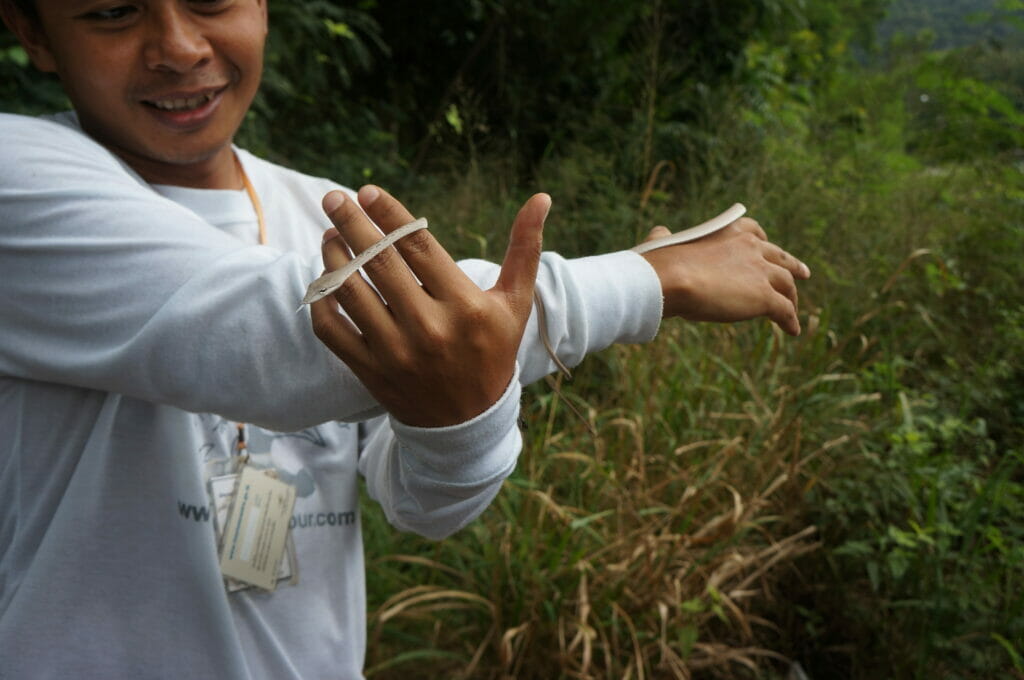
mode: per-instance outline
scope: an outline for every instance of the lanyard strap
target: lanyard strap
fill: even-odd
[[[258,228],[258,237],[260,245],[266,245],[267,241],[266,228],[266,224],[262,205],[257,193],[236,153],[234,158],[247,194],[251,202],[257,218]]]
[[[246,192],[250,200],[256,216],[258,225],[258,241],[260,245],[266,245],[267,241],[265,217],[260,199],[237,154],[235,154],[234,158]],[[237,447],[239,454],[244,457],[243,461],[247,460],[248,456],[245,452],[247,447],[245,432],[245,423],[237,422],[238,436]]]

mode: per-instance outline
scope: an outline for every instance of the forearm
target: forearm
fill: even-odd
[[[654,270],[637,253],[623,252],[570,260],[553,253],[543,254],[537,281],[537,289],[546,310],[546,333],[559,359],[569,367],[579,364],[587,354],[601,350],[615,343],[649,342],[657,332],[661,320],[662,302],[660,283]],[[546,351],[540,335],[537,314],[534,309],[525,332],[518,356],[521,384],[528,384],[554,371],[556,366]],[[497,276],[497,266],[481,260],[468,260],[459,263],[482,288],[491,285]]]
[[[499,491],[503,482],[513,470],[522,446],[522,439],[517,424],[520,390],[518,380],[513,379],[504,394],[491,408],[466,423],[442,428],[418,428],[406,426],[390,417],[380,417],[361,425],[364,432],[360,469],[366,480],[369,495],[380,503],[390,522],[398,528],[435,539],[443,538],[459,530],[482,513]]]

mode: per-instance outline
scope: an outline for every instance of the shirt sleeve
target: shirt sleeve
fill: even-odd
[[[602,255],[568,260],[555,253],[543,253],[539,267],[536,290],[545,308],[545,330],[555,353],[568,368],[578,365],[587,354],[601,350],[615,343],[638,343],[650,341],[658,331],[662,315],[663,300],[660,282],[655,271],[643,257],[631,250]],[[554,371],[556,367],[543,344],[536,306],[531,314],[518,355],[521,383],[528,384]],[[459,264],[483,288],[494,286],[500,269],[497,265],[482,260],[465,260]]]
[[[368,494],[381,505],[389,522],[398,529],[414,532],[432,539],[441,539],[461,529],[483,512],[500,490],[502,483],[514,469],[523,444],[518,424],[520,389],[518,370],[500,399],[485,412],[464,423],[448,427],[428,428],[408,426],[389,416],[382,416],[361,424],[361,447],[359,470],[366,480]]]
[[[82,134],[56,123],[6,114],[0,117],[0,221],[0,265],[6,290],[0,298],[0,375],[62,384],[119,393],[196,412],[210,412],[280,431],[292,431],[330,420],[361,417],[379,408],[355,376],[314,337],[307,317],[296,316],[295,304],[320,267],[309,258],[243,242],[213,227],[187,209],[153,192],[106,150]]]

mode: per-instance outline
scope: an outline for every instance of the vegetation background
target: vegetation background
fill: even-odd
[[[1024,3],[1019,0],[537,0],[397,1],[272,0],[266,80],[239,142],[274,160],[356,186],[368,179],[386,185],[433,224],[457,255],[499,257],[515,206],[538,189],[553,194],[546,243],[569,256],[629,247],[654,223],[682,229],[742,200],[774,239],[809,263],[815,276],[801,291],[803,337],[789,340],[764,321],[725,327],[668,321],[650,346],[613,348],[586,361],[573,378],[531,388],[524,403],[527,445],[516,473],[485,516],[454,538],[437,544],[394,533],[369,502],[364,515],[371,608],[369,678],[1024,678],[1024,375],[1020,356],[1024,339]],[[38,77],[8,33],[0,36],[0,109],[34,113],[68,106],[53,80]]]

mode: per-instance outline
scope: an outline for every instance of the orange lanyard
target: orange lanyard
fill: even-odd
[[[251,202],[257,217],[258,227],[258,234],[259,244],[266,245],[267,241],[266,230],[266,224],[261,202],[255,189],[243,167],[237,155],[235,155],[236,164],[242,179],[243,185]]]
[[[236,165],[242,178],[243,185],[256,214],[258,226],[258,241],[260,245],[266,245],[267,241],[265,219],[262,205],[257,193],[236,153],[234,156]],[[246,450],[245,423],[237,423],[238,435],[237,449],[240,453]],[[241,454],[247,457],[248,454]]]

